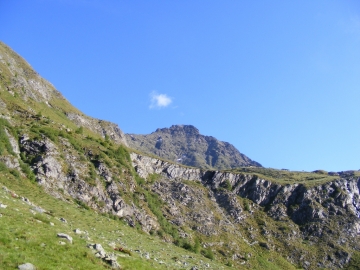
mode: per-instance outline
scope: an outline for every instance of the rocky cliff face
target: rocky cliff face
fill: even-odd
[[[254,212],[262,209],[272,222],[280,221],[284,224],[279,231],[273,230],[270,223],[262,222],[261,234],[265,235],[268,241],[261,244],[268,249],[276,249],[270,238],[276,238],[291,250],[287,257],[291,262],[301,264],[305,268],[315,268],[319,267],[330,268],[342,267],[350,262],[351,254],[348,249],[353,250],[359,250],[360,219],[359,202],[360,177],[350,176],[320,185],[312,187],[307,187],[301,184],[293,184],[283,185],[275,183],[251,174],[237,174],[229,172],[209,171],[199,169],[187,168],[161,160],[136,154],[131,154],[133,165],[139,174],[145,178],[154,173],[161,174],[166,180],[153,186],[154,190],[161,193],[164,200],[173,205],[175,200],[179,204],[196,204],[198,199],[207,195],[211,197],[215,206],[220,208],[223,212],[223,224],[216,224],[213,212],[205,207],[197,207],[203,210],[203,214],[199,214],[196,220],[185,214],[179,215],[177,209],[173,207],[171,213],[175,223],[193,222],[204,225],[197,228],[199,232],[210,235],[222,231],[226,223],[236,227],[238,223],[243,224],[249,219],[254,218],[252,210],[248,214],[244,207],[238,200],[239,197],[251,200],[254,204]],[[311,256],[305,248],[293,247],[289,241],[301,242],[306,241],[324,252],[322,257]],[[199,195],[191,185],[184,185],[184,180],[201,183],[206,189],[205,194]],[[254,235],[248,240],[258,240],[262,237]],[[205,200],[198,204],[206,205]],[[284,231],[288,232],[286,236],[282,235]],[[209,228],[205,225],[211,224]],[[326,247],[321,246],[325,243]]]
[[[135,181],[128,168],[108,168],[99,155],[104,145],[112,144],[115,150],[116,144],[126,145],[125,135],[117,125],[109,122],[92,118],[85,115],[72,106],[52,85],[37,74],[28,63],[4,44],[0,42],[0,113],[2,140],[8,143],[4,150],[0,149],[0,161],[9,168],[22,171],[20,164],[28,164],[35,175],[36,181],[46,189],[51,195],[64,200],[70,197],[101,212],[107,212],[127,220],[129,224],[139,223],[146,232],[157,228],[157,222],[144,211],[135,206],[130,199],[125,200],[121,194],[134,191]],[[75,138],[77,135],[81,141],[86,138],[92,138],[92,142],[81,146]],[[107,138],[103,142],[95,138],[98,134],[100,138]],[[115,175],[123,175],[123,183]],[[77,133],[80,127],[87,129]]]
[[[129,146],[145,153],[153,154],[180,164],[197,167],[207,168],[226,169],[247,166],[262,166],[258,163],[253,161],[243,154],[238,151],[234,146],[226,142],[220,141],[213,137],[201,135],[198,129],[190,125],[175,125],[168,128],[158,129],[154,132],[148,135],[125,134],[129,145]]]
[[[301,267],[306,269],[356,267],[360,266],[360,222],[360,179],[358,173],[352,172],[336,175],[311,185],[306,184],[314,180],[315,174],[300,183],[296,180],[281,182],[251,171],[249,167],[239,172],[214,170],[205,167],[229,168],[243,166],[260,166],[237,151],[233,146],[210,137],[200,135],[198,130],[191,126],[174,126],[169,129],[160,129],[149,135],[126,135],[130,146],[143,144],[146,149],[154,149],[154,153],[172,160],[182,159],[180,163],[198,165],[204,168],[185,167],[180,164],[129,152],[124,135],[116,125],[86,116],[73,107],[48,83],[32,70],[30,66],[3,44],[0,44],[0,177],[6,177],[10,174],[19,182],[30,181],[43,187],[52,196],[81,207],[121,219],[131,226],[160,237],[163,241],[170,242],[193,252],[199,252],[207,257],[238,268],[270,268],[293,269]],[[256,170],[267,170],[260,167]]]
[[[123,218],[133,227],[136,222],[142,225],[143,230],[148,232],[157,228],[157,222],[144,211],[138,208],[131,202],[127,203],[121,195],[124,191],[133,192],[135,185],[134,181],[130,176],[126,181],[127,183],[114,179],[113,174],[119,174],[113,168],[109,169],[105,163],[98,159],[88,152],[84,155],[75,150],[66,138],[61,138],[57,145],[44,136],[40,139],[31,139],[26,135],[22,135],[20,139],[20,146],[24,159],[31,159],[31,167],[36,176],[36,181],[50,194],[57,198],[65,200],[70,197],[104,213],[110,213],[118,217]],[[89,176],[92,170],[96,171],[93,177],[89,182]]]

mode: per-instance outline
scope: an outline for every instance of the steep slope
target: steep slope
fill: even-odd
[[[262,253],[255,248],[260,247],[273,255],[279,268],[280,260],[273,254],[280,254],[290,262],[306,269],[324,268],[329,269],[342,268],[346,266],[358,268],[360,264],[359,257],[360,241],[360,173],[354,171],[342,173],[337,177],[313,173],[275,171],[262,168],[238,171],[209,171],[193,168],[187,168],[161,160],[137,154],[131,154],[133,164],[140,176],[147,178],[154,173],[159,175],[158,181],[150,185],[151,189],[158,194],[168,205],[167,218],[173,223],[184,227],[188,226],[201,235],[206,235],[218,240],[213,243],[213,248],[226,257],[234,256],[239,247],[242,252],[252,246],[258,255]],[[268,175],[279,175],[277,179],[267,180]],[[246,265],[251,268],[256,263],[247,261]],[[240,262],[245,260],[243,255],[238,258]],[[221,253],[225,249],[228,254]],[[236,259],[234,265],[239,265]]]
[[[163,158],[185,165],[204,168],[227,169],[246,166],[262,166],[258,163],[253,161],[243,154],[238,151],[234,146],[226,142],[220,141],[213,137],[201,135],[198,129],[190,125],[174,125],[169,128],[158,129],[153,133],[146,135],[126,134],[126,136],[129,146],[142,152],[156,155]]]
[[[48,116],[55,120],[60,124],[64,125],[63,129],[70,129],[74,130],[80,127],[86,128],[99,135],[104,138],[109,137],[114,141],[126,145],[126,140],[124,134],[117,125],[106,121],[95,119],[85,115],[69,103],[51,84],[36,73],[27,62],[8,47],[4,43],[0,42],[0,91],[5,94],[7,101],[0,99],[0,112],[3,118],[9,119],[13,113],[21,114],[23,117]]]
[[[0,269],[12,269],[29,258],[40,269],[94,269],[119,268],[119,264],[127,269],[228,269],[232,266],[237,269],[330,269],[341,268],[358,269],[360,262],[360,221],[360,173],[355,171],[328,175],[321,171],[314,173],[281,171],[249,166],[225,171],[194,168],[137,153],[125,146],[126,140],[117,125],[87,117],[73,107],[49,84],[39,76],[18,56],[1,43],[0,55],[0,184],[6,186],[0,193]],[[175,126],[162,133],[177,138],[179,144],[187,143],[193,148],[196,141],[187,141],[187,135],[208,147],[210,143],[192,126]],[[56,238],[57,233],[65,233],[73,238],[73,244]],[[217,142],[217,149],[225,151],[225,143]],[[79,235],[76,227],[86,234]],[[67,223],[60,221],[61,216],[66,219]]]
[[[22,178],[0,168],[0,269],[18,269],[18,266],[27,263],[33,264],[37,270],[93,269],[94,270],[115,268],[118,264],[124,269],[139,269],[143,270],[160,269],[183,269],[184,265],[191,267],[196,266],[200,269],[226,269],[221,263],[213,261],[199,254],[190,253],[186,250],[163,241],[154,235],[142,234],[135,228],[129,227],[126,222],[116,219],[112,215],[99,214],[85,206],[72,203],[72,199],[68,197],[66,201],[59,200],[51,196],[35,183],[26,180]],[[65,233],[71,237],[72,241],[56,236],[60,233]],[[105,253],[108,257],[100,258]]]

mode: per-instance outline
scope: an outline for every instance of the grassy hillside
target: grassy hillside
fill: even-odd
[[[37,185],[20,176],[16,176],[2,167],[0,179],[1,184],[0,197],[0,202],[8,207],[0,209],[0,263],[1,269],[15,269],[18,265],[29,262],[35,265],[38,270],[45,269],[110,269],[109,265],[95,257],[91,249],[87,248],[87,243],[100,243],[106,251],[115,253],[118,257],[117,261],[125,269],[187,269],[184,264],[191,265],[198,265],[200,260],[211,265],[213,269],[226,269],[226,267],[195,253],[190,253],[183,249],[162,241],[157,237],[149,235],[129,226],[122,221],[113,219],[77,204],[70,198],[65,201],[60,201],[48,195]],[[73,244],[57,237],[57,233],[66,233],[73,237]],[[43,213],[37,212],[37,207],[28,205],[20,197],[25,197],[33,203],[47,211]],[[130,256],[126,253],[114,250],[114,248],[122,248],[131,252]],[[83,232],[89,232],[78,235],[73,231],[78,228]],[[59,218],[64,218],[68,223],[61,222]],[[65,241],[66,245],[61,245],[58,241]],[[10,191],[4,190],[5,185]],[[146,259],[148,252],[150,259]]]
[[[171,178],[166,170],[142,178],[135,169],[129,153],[134,150],[127,147],[120,130],[113,124],[86,116],[75,108],[49,83],[40,77],[28,64],[5,45],[0,42],[0,249],[0,269],[14,269],[20,264],[31,262],[39,269],[110,269],[110,263],[95,256],[95,250],[88,248],[89,244],[101,244],[108,255],[114,253],[122,269],[305,269],[349,267],[355,269],[360,265],[359,240],[357,229],[360,225],[357,215],[360,206],[358,183],[359,172],[352,172],[343,177],[329,175],[322,170],[314,173],[285,171],[255,167],[242,167],[222,172],[202,171],[206,175],[222,175],[206,183],[202,179],[184,180],[187,175]],[[57,233],[65,233],[73,238],[73,242],[57,237]],[[167,162],[155,160],[146,165],[151,168],[158,161],[160,165]],[[180,171],[185,168],[168,163],[172,169]],[[179,129],[179,140],[187,140]],[[225,147],[222,143],[214,142],[216,147]],[[196,143],[192,140],[189,147],[195,147]],[[231,172],[233,184],[227,177]],[[213,157],[218,157],[213,153],[207,153]]]

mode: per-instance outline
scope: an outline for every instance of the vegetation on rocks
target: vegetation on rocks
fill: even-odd
[[[38,269],[222,269],[292,269],[343,268],[356,269],[360,264],[359,242],[360,224],[359,172],[353,171],[330,173],[319,170],[313,173],[261,168],[259,164],[232,149],[230,145],[200,134],[194,127],[180,126],[159,130],[143,137],[128,134],[127,139],[155,144],[156,151],[152,153],[174,161],[183,157],[181,164],[196,165],[202,168],[189,167],[142,153],[132,149],[121,130],[114,124],[86,116],[66,101],[54,87],[39,76],[28,64],[5,45],[0,44],[0,268],[13,269],[25,263],[31,263]],[[228,155],[220,156],[216,149],[227,151]],[[183,146],[184,154],[173,154]],[[235,161],[231,163],[229,153],[234,154]],[[222,167],[229,170],[213,170]],[[203,151],[206,146],[210,152]]]

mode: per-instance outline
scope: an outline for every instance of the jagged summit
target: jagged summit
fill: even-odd
[[[154,132],[152,133],[160,132],[169,133],[173,135],[178,133],[184,133],[190,135],[200,135],[200,133],[198,129],[192,125],[173,125],[169,128],[159,128]]]
[[[153,154],[163,158],[189,166],[212,169],[227,169],[246,166],[251,166],[262,167],[259,163],[252,160],[237,150],[234,146],[229,143],[218,140],[211,136],[201,135],[198,129],[191,125],[173,125],[169,128],[159,128],[150,134],[146,135],[126,134],[127,140],[129,146],[143,152]]]

